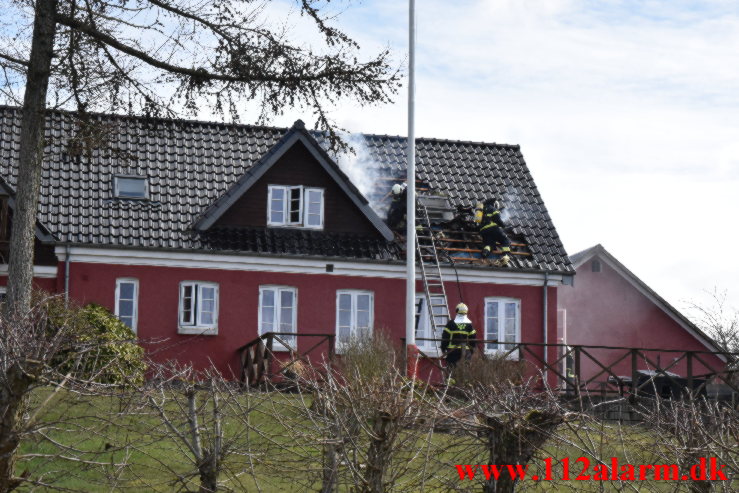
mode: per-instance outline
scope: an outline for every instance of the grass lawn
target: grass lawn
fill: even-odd
[[[162,419],[150,410],[127,408],[117,398],[82,396],[60,392],[37,418],[39,433],[23,441],[21,451],[25,456],[18,464],[18,474],[26,470],[37,486],[25,485],[21,491],[45,490],[44,484],[75,491],[196,491],[199,482],[190,452],[183,441],[169,437]],[[234,417],[233,409],[223,412],[224,445],[233,449],[227,460],[229,473],[222,475],[223,491],[257,491],[266,493],[289,491],[320,491],[323,446],[320,435],[301,412],[311,402],[293,394],[256,394],[239,404],[249,408],[248,419]],[[635,426],[591,428],[587,432],[576,426],[559,428],[557,440],[548,442],[529,467],[529,475],[544,475],[544,458],[553,457],[553,478],[562,476],[561,458],[570,457],[570,478],[575,478],[583,467],[576,459],[583,456],[590,458],[592,468],[600,457],[609,465],[610,457],[617,457],[621,464],[663,464],[671,454],[669,443],[655,448],[655,436],[651,431]],[[393,471],[405,465],[407,469],[398,473],[398,482],[405,485],[397,491],[481,491],[481,481],[460,481],[454,464],[486,464],[484,451],[474,437],[463,438],[455,434],[435,433],[423,453],[416,455],[423,438],[410,433],[400,438],[405,445],[389,469]],[[520,483],[520,491],[620,491],[619,481],[527,481]],[[635,483],[625,491],[687,491],[687,483],[649,481]],[[165,408],[168,417],[180,432],[189,437],[189,426],[177,403],[171,402]],[[211,442],[212,422],[208,407],[201,412],[202,443],[205,448]],[[50,393],[41,391],[32,397],[37,402],[47,399]],[[422,488],[417,472],[424,468],[428,474]],[[351,491],[351,485],[344,485],[339,491]]]

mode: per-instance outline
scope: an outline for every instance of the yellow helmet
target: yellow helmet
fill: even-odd
[[[459,303],[456,307],[456,313],[461,314],[466,314],[468,313],[468,309],[467,305],[463,303]]]

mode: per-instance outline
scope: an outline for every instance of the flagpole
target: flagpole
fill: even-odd
[[[414,126],[415,108],[415,0],[409,0],[409,73],[408,96],[408,125],[407,148],[407,169],[406,180],[407,184],[406,257],[406,353],[408,377],[412,378],[416,377],[418,351],[415,338],[416,278],[415,272],[416,248],[416,228],[415,157],[415,130]]]

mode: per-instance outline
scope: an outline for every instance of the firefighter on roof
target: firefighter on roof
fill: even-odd
[[[391,190],[392,200],[387,217],[387,223],[391,230],[397,231],[402,229],[405,225],[407,202],[407,186],[405,183],[401,184],[394,184]]]
[[[501,217],[501,209],[497,201],[493,199],[487,199],[484,204],[478,203],[475,213],[475,222],[480,225],[480,233],[483,241],[482,258],[488,258],[491,254],[493,249],[499,245],[502,255],[498,263],[504,266],[508,264],[510,260],[511,242],[503,230],[506,226]]]
[[[442,334],[441,348],[445,355],[448,368],[452,369],[463,356],[466,359],[470,358],[476,346],[476,332],[470,320],[467,316],[468,308],[464,303],[459,303],[456,308],[456,315],[455,319],[448,322]]]

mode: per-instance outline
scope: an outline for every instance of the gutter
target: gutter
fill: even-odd
[[[68,243],[65,247],[65,266],[64,281],[65,303],[68,304],[69,298],[69,292],[70,270],[70,246]]]
[[[548,346],[547,348],[548,340],[548,291],[549,271],[544,271],[543,292],[543,318],[542,322],[543,332],[543,361],[546,366],[548,363]],[[547,379],[547,369],[545,365],[544,372],[545,383]]]

